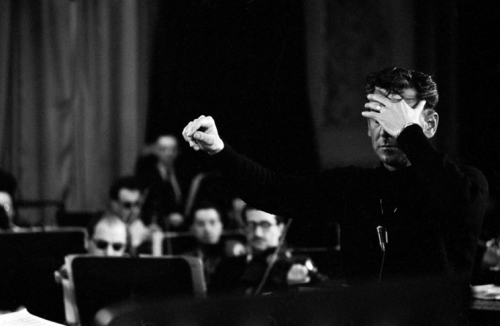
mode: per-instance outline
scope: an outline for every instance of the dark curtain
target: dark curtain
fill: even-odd
[[[111,182],[120,175],[132,172],[134,163],[143,141],[147,92],[147,66],[149,59],[150,25],[154,22],[156,1],[129,1],[113,0],[101,1],[37,0],[0,0],[0,115],[2,127],[0,133],[1,168],[10,172],[17,178],[19,186],[18,200],[63,201],[69,210],[92,211],[105,208],[108,203],[108,189]],[[36,212],[25,217],[28,224],[54,224],[53,212]]]
[[[498,129],[500,122],[500,105],[497,97],[500,92],[500,10],[494,2],[484,2],[461,0],[446,0],[437,2],[430,0],[417,0],[413,3],[416,14],[416,47],[419,51],[416,62],[418,69],[433,71],[440,89],[440,101],[438,108],[440,115],[440,125],[436,140],[437,146],[451,155],[456,161],[474,166],[480,169],[487,178],[490,189],[490,198],[483,224],[483,241],[500,235],[500,133]]]
[[[150,102],[147,123],[147,138],[150,142],[160,133],[176,133],[179,137],[184,125],[201,114],[215,117],[221,137],[239,151],[268,166],[284,172],[297,173],[309,172],[317,169],[317,156],[306,88],[306,80],[303,3],[299,0],[289,1],[268,0],[244,1],[216,1],[184,0],[162,2],[151,71]],[[205,156],[184,148],[183,152],[186,163],[193,171],[208,169]]]
[[[470,1],[458,1],[457,13],[459,17],[458,60],[458,83],[460,122],[459,142],[461,155],[466,162],[480,168],[488,179],[490,188],[490,200],[487,212],[483,224],[483,239],[488,240],[500,236],[500,105],[499,97],[500,91],[500,10],[498,4],[493,1],[486,2]]]

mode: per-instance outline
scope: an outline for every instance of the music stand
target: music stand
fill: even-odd
[[[53,230],[0,233],[0,310],[11,310],[16,309],[20,306],[25,306],[30,313],[49,320],[60,322],[64,322],[64,315],[63,296],[61,286],[55,282],[54,274],[64,263],[64,257],[70,254],[85,253],[85,230],[77,228]]]
[[[126,257],[101,257],[83,255],[67,257],[68,275],[74,290],[74,298],[76,306],[76,315],[77,323],[84,325],[94,325],[94,319],[97,312],[122,302],[139,302],[165,300],[175,298],[196,298],[205,296],[206,291],[201,260],[196,258],[175,256],[130,258]]]

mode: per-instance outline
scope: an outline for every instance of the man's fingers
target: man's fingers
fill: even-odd
[[[208,119],[203,115],[198,118],[188,123],[188,125],[183,129],[182,134],[185,140],[189,143],[192,148],[194,144],[193,137],[194,134],[201,129],[208,129],[210,125],[211,121],[205,121],[207,120],[211,120],[213,119]]]
[[[364,107],[367,109],[378,112],[380,112],[381,108],[385,106],[377,102],[367,102],[369,103],[365,103]]]
[[[193,134],[193,139],[199,144],[200,142],[208,146],[213,145],[214,141],[214,137],[203,132],[198,131]]]
[[[370,118],[375,119],[376,113],[377,112],[366,111],[364,111],[361,113],[363,117],[368,118]]]
[[[425,108],[426,102],[427,101],[424,100],[420,101],[417,105],[414,110],[416,111],[419,116],[420,114],[423,110]]]
[[[193,134],[199,129],[199,123],[198,119],[194,119],[196,120],[191,121],[186,128],[186,135],[188,138],[192,138]]]
[[[195,133],[201,129],[202,131],[211,128],[214,124],[213,119],[210,117],[206,117],[202,115],[198,118],[192,121],[186,126],[185,131],[185,136],[189,138],[190,137],[192,137],[194,133]]]
[[[205,151],[211,155],[217,154],[219,152],[224,148],[224,145],[218,134],[214,119],[209,116],[203,116],[203,115],[188,123],[188,125],[183,129],[182,133],[184,138],[195,151],[201,150]]]
[[[214,120],[209,116],[207,117],[203,116],[199,116],[201,117],[195,120],[196,123],[193,129],[195,128],[197,129],[193,132],[200,131],[204,131],[209,129],[213,127],[215,124]]]
[[[189,129],[192,123],[193,122],[189,122],[187,126],[186,124],[186,128],[185,126],[182,132],[182,135],[185,140],[185,141],[189,142],[190,140],[190,136],[189,138],[188,133],[190,129]]]
[[[382,106],[386,106],[390,105],[391,101],[386,97],[380,94],[370,94],[366,96],[369,101],[376,102]]]

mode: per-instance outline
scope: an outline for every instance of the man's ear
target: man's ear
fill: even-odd
[[[424,119],[423,126],[423,131],[427,138],[432,138],[435,134],[437,130],[439,121],[439,116],[437,112],[433,112],[427,114]]]

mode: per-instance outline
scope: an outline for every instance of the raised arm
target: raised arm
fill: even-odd
[[[187,124],[182,133],[184,138],[194,150],[201,150],[213,155],[213,161],[218,168],[231,182],[240,197],[253,206],[268,212],[283,215],[303,210],[304,206],[320,207],[320,204],[314,205],[314,201],[319,197],[315,194],[319,187],[316,183],[314,187],[310,178],[299,177],[282,174],[264,167],[233,150],[229,144],[225,144],[220,138],[213,117],[201,116]]]

